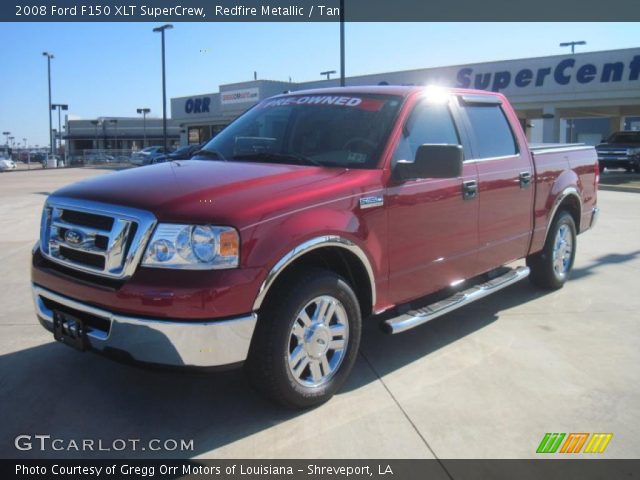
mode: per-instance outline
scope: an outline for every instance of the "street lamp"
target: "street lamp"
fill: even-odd
[[[340,0],[340,63],[340,86],[345,86],[345,37],[344,10],[344,0]]]
[[[571,47],[571,53],[574,54],[575,52],[575,46],[578,45],[585,45],[588,43],[585,41],[572,41],[570,42],[564,42],[559,44],[560,47]]]
[[[51,106],[51,110],[58,110],[58,134],[60,141],[60,146],[62,146],[62,139],[61,118],[61,110],[67,111],[68,109],[68,105],[66,104],[52,104]]]
[[[330,76],[331,74],[335,74],[337,72],[334,70],[330,70],[332,71],[328,71],[320,72],[321,75],[326,75],[326,79],[329,80],[330,80]]]
[[[110,123],[113,125],[114,125],[115,131],[114,138],[114,142],[115,146],[114,150],[118,151],[118,129],[117,131],[118,120],[116,119],[110,119],[109,122]]]
[[[142,147],[145,148],[146,146],[147,141],[146,130],[146,115],[151,112],[150,108],[137,108],[137,113],[143,115],[143,137],[144,135],[143,143]]]
[[[51,61],[54,57],[54,55],[46,51],[41,54],[47,57],[48,75],[48,103],[49,109],[48,107],[49,113],[49,131],[50,149],[52,155],[54,152],[54,146],[52,136],[52,126],[51,103]]]
[[[162,66],[162,82],[163,104],[163,129],[164,149],[166,153],[167,147],[167,136],[166,113],[166,80],[165,57],[165,30],[172,29],[174,25],[168,24],[164,25],[159,27],[154,28],[152,32],[157,32],[161,33],[161,44]]]
[[[98,120],[91,120],[91,124],[93,124],[95,128],[95,150],[98,150],[98,126],[100,123],[100,121]]]

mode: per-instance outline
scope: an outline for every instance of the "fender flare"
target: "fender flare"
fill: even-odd
[[[578,202],[578,219],[582,219],[582,200],[580,196],[579,192],[576,187],[570,186],[572,187],[567,187],[558,194],[551,209],[547,224],[543,246],[546,242],[550,231],[551,225],[555,217],[560,206],[564,201],[566,199],[572,196],[575,197]],[[580,220],[576,226],[578,231],[580,231]]]
[[[372,266],[366,254],[360,247],[350,240],[336,235],[326,235],[313,238],[302,243],[285,254],[274,266],[267,275],[261,286],[253,305],[253,311],[257,311],[261,306],[269,291],[280,274],[293,262],[307,253],[314,250],[325,247],[338,247],[346,250],[357,256],[364,266],[370,281],[371,289],[372,309],[376,303],[376,284]]]

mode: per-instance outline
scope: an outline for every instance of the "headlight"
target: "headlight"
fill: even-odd
[[[185,269],[225,269],[234,268],[239,265],[239,235],[235,228],[200,225],[166,224],[159,224],[156,229],[148,245],[142,261],[142,266],[151,267]]]
[[[631,148],[627,150],[627,154],[630,155],[636,155],[640,154],[640,148]]]

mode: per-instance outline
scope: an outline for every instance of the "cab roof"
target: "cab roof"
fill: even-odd
[[[277,97],[287,95],[316,95],[339,94],[378,94],[393,95],[407,97],[414,93],[417,93],[429,88],[429,85],[423,86],[378,85],[372,86],[359,86],[331,87],[291,91],[275,96]],[[489,91],[479,90],[463,89],[437,86],[437,88],[441,88],[446,91],[453,94],[467,94],[497,96],[502,97],[499,93]]]

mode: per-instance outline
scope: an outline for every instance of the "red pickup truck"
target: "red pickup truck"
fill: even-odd
[[[253,386],[288,407],[307,407],[328,400],[346,379],[357,356],[363,319],[378,321],[389,334],[405,331],[528,277],[534,284],[547,288],[561,288],[573,267],[577,235],[592,227],[597,217],[598,160],[593,147],[577,145],[528,146],[518,118],[503,95],[495,93],[453,89],[383,86],[338,88],[286,93],[260,102],[215,137],[192,160],[171,162],[112,173],[64,187],[49,196],[43,209],[40,240],[33,249],[32,284],[38,319],[59,341],[81,350],[92,350],[120,359],[153,364],[199,367],[243,364]],[[526,259],[522,266],[509,266],[519,259]]]

